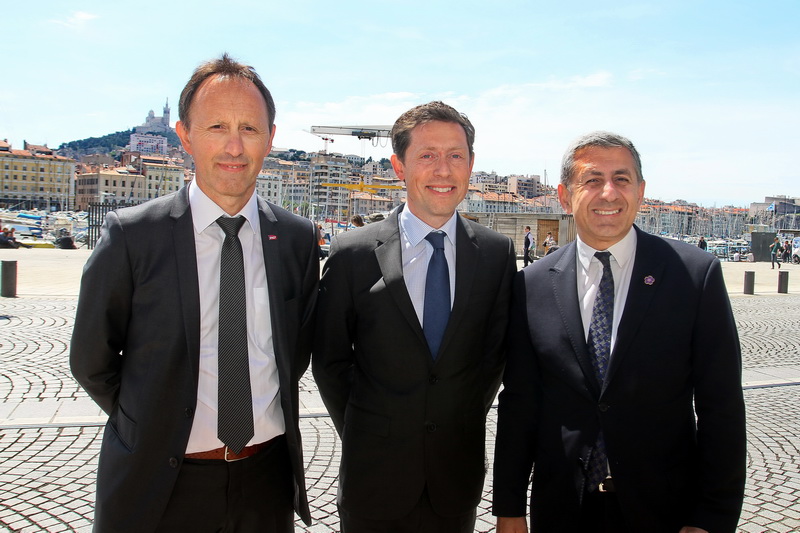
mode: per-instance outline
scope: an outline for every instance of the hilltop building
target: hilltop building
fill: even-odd
[[[170,108],[167,100],[163,109],[163,115],[159,117],[156,117],[153,110],[150,110],[144,124],[134,128],[135,133],[145,134],[146,133],[153,133],[157,134],[172,131],[170,124]]]

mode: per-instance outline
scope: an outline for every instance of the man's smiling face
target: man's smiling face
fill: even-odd
[[[473,163],[464,129],[457,122],[431,121],[417,126],[411,131],[409,144],[402,162],[397,155],[393,155],[391,161],[398,178],[406,182],[407,194],[407,205],[413,214],[433,228],[440,228],[452,215],[458,205],[464,198],[468,189]]]
[[[639,181],[634,160],[628,149],[621,147],[608,148],[591,146],[578,150],[575,154],[570,185],[566,187],[560,183],[558,187],[559,199],[566,212],[573,214],[578,234],[585,243],[596,250],[604,250],[622,239],[632,227],[644,195],[645,185],[644,181]]]

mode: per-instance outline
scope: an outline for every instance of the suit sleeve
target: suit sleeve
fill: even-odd
[[[512,242],[509,238],[503,278],[500,284],[496,300],[492,308],[492,313],[489,318],[490,324],[486,337],[485,358],[486,365],[487,395],[485,399],[486,411],[490,409],[501,383],[502,376],[506,361],[506,355],[507,343],[506,334],[508,326],[511,298],[511,288],[513,279],[516,272],[516,256]]]
[[[303,278],[302,297],[304,302],[302,320],[298,335],[297,350],[295,355],[296,369],[297,373],[295,379],[299,380],[308,368],[310,362],[316,319],[316,305],[318,296],[319,278],[319,246],[317,237],[318,231],[316,227],[312,225],[312,232],[308,249],[308,254],[306,270]]]
[[[499,397],[498,419],[494,461],[493,500],[493,512],[494,516],[517,517],[526,516],[527,492],[535,457],[537,393],[537,368],[533,345],[530,338],[527,307],[536,303],[528,301],[526,292],[525,271],[519,271],[514,278],[511,312],[508,330],[508,350],[503,382],[503,389]]]
[[[686,525],[697,526],[710,531],[735,532],[743,500],[746,471],[746,439],[745,412],[741,382],[741,356],[738,336],[719,261],[714,260],[707,272],[693,336],[693,375],[695,391],[695,407],[697,418],[697,440],[700,457],[700,498],[695,511],[695,523]]]
[[[110,414],[117,402],[132,299],[133,285],[124,232],[116,212],[108,213],[95,249],[84,268],[70,350],[70,365],[74,377],[90,396],[105,412]]]
[[[314,377],[325,405],[340,436],[344,428],[345,410],[350,394],[354,371],[353,326],[355,313],[349,277],[352,271],[346,259],[349,252],[339,252],[335,239],[329,257],[326,262],[320,284],[317,312],[318,316],[313,352],[312,369]]]

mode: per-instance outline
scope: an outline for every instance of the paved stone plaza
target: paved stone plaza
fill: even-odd
[[[19,260],[18,298],[0,298],[0,455],[0,531],[17,532],[90,531],[94,497],[94,480],[104,417],[71,378],[68,368],[68,346],[76,304],[77,282],[87,251],[16,250],[0,253],[0,260]],[[747,532],[800,532],[800,267],[786,266],[792,277],[788,294],[776,294],[777,276],[763,265],[724,265],[741,338],[744,370],[743,382],[748,412],[748,483],[740,530]],[[340,449],[338,440],[308,372],[301,383],[302,418],[300,424],[304,440],[307,479],[314,523],[309,529],[298,525],[297,531],[322,532],[339,531],[334,501]],[[478,514],[477,532],[493,531],[494,520],[490,512],[490,472]],[[757,269],[756,296],[741,296],[741,271]],[[490,411],[486,452],[492,456],[496,411]]]

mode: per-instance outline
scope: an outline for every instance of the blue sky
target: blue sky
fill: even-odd
[[[648,197],[669,201],[682,199],[708,206],[745,205],[769,195],[800,196],[800,174],[796,161],[800,148],[800,5],[796,0],[631,2],[607,6],[600,2],[480,1],[445,2],[408,0],[402,2],[198,0],[191,3],[143,0],[134,3],[44,0],[32,7],[22,2],[4,3],[0,25],[0,135],[19,149],[24,141],[56,147],[63,142],[127,129],[142,123],[150,108],[160,115],[165,99],[169,98],[174,123],[181,89],[196,65],[225,51],[256,68],[277,100],[275,146],[313,151],[323,149],[323,141],[307,132],[312,125],[390,125],[406,108],[440,98],[468,115],[477,129],[475,170],[547,175],[549,184],[557,182],[562,151],[575,136],[599,128],[629,136],[641,151]],[[392,149],[338,136],[329,150],[388,158]]]

